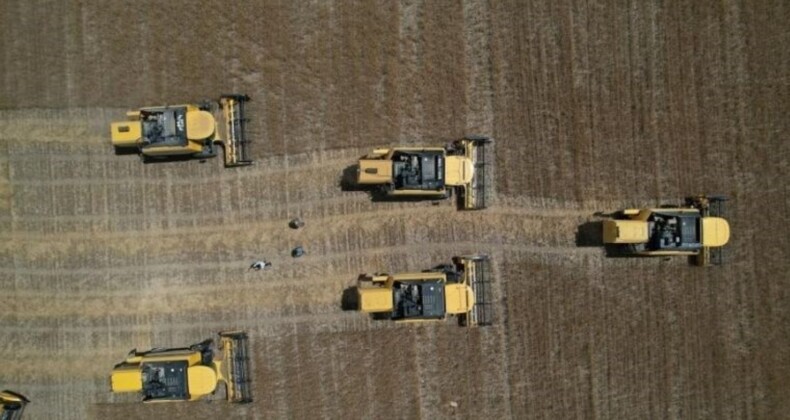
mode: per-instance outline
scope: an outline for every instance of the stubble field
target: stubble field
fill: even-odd
[[[0,386],[26,394],[33,402],[26,413],[32,419],[133,418],[778,418],[790,409],[790,303],[788,295],[790,132],[789,7],[783,2],[583,2],[579,1],[443,2],[203,2],[113,2],[106,4],[17,1],[0,4],[0,278],[5,308],[0,314]],[[441,144],[472,132],[495,139],[488,210],[459,213],[451,203],[372,203],[364,193],[340,191],[342,171],[375,146]],[[495,276],[496,322],[491,328],[463,329],[450,322],[416,326],[373,321],[359,313],[341,311],[341,294],[363,272],[420,270],[472,251],[491,254]],[[131,107],[201,100],[230,92],[248,93],[254,167],[224,170],[218,160],[142,165],[136,157],[113,155],[108,125]],[[130,349],[189,345],[229,328],[245,328],[251,335],[254,404],[236,406],[222,401],[143,405],[132,395],[111,395],[107,375]],[[596,220],[592,213],[630,206],[668,204],[695,193],[726,193],[733,235],[724,266],[699,269],[682,260],[610,259],[599,247],[577,246],[577,226]],[[249,262],[264,257],[275,263],[271,272],[247,272]],[[297,215],[307,221],[304,230],[288,230],[287,221]],[[294,261],[288,251],[301,243],[309,255]]]

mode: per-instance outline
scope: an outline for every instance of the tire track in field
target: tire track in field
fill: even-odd
[[[112,291],[103,294],[74,292],[69,293],[22,290],[13,292],[14,306],[27,309],[17,311],[16,320],[37,319],[55,314],[59,316],[78,315],[82,317],[103,318],[107,313],[107,306],[114,307],[113,315],[120,316],[139,313],[154,314],[178,311],[190,311],[218,309],[225,305],[222,301],[212,302],[212,297],[221,294],[223,299],[236,305],[272,308],[273,314],[288,307],[307,307],[313,304],[326,307],[338,304],[341,290],[351,285],[360,273],[350,273],[339,276],[315,275],[321,278],[308,281],[299,281],[298,285],[289,285],[281,276],[263,280],[273,285],[234,284],[232,292],[227,291],[228,286],[219,285],[201,286],[157,286],[154,294],[145,289],[135,292],[130,290],[119,293]],[[517,251],[539,255],[580,255],[568,248],[552,248],[521,246],[488,246],[486,252],[492,254],[503,251]],[[456,242],[432,244],[420,247],[423,252],[430,251],[434,254],[465,244]],[[393,254],[390,248],[354,255],[360,258]],[[601,255],[600,250],[588,250],[587,255]],[[288,280],[293,281],[302,276],[292,276]],[[319,294],[320,289],[331,292]],[[476,246],[486,245],[475,241]]]
[[[36,109],[30,109],[0,110],[0,142],[15,146],[20,145],[30,145],[30,139],[36,139],[36,143],[45,143],[44,147],[59,146],[79,147],[85,149],[92,149],[101,144],[106,145],[107,152],[111,151],[109,139],[110,133],[110,122],[126,119],[125,112],[129,109],[121,108],[94,108]],[[16,150],[10,150],[11,156],[15,156]]]
[[[493,79],[491,45],[492,40],[491,15],[488,3],[465,1],[462,5],[464,36],[466,80],[466,133],[494,135],[493,109]]]
[[[111,216],[124,221],[129,220],[138,222],[147,221],[160,223],[172,219],[192,222],[163,229],[151,228],[139,231],[111,231],[91,229],[92,238],[164,236],[185,233],[200,233],[221,230],[226,230],[230,232],[261,226],[269,228],[282,227],[288,220],[283,212],[283,205],[262,205],[256,210],[244,210],[207,212],[198,214],[184,212],[183,213],[140,215],[133,214]],[[362,193],[339,197],[329,194],[330,189],[326,189],[328,197],[294,203],[289,207],[300,208],[303,213],[308,220],[321,223],[356,214],[362,217],[373,214],[385,216],[406,212],[425,212],[430,203],[373,203]],[[614,205],[610,202],[601,202],[600,206],[592,202],[584,207],[551,208],[546,205],[531,205],[527,207],[517,207],[518,203],[526,200],[509,200],[511,197],[502,197],[503,205],[495,205],[481,212],[481,217],[487,215],[521,217],[537,217],[578,218],[584,216],[590,217],[599,209],[610,210],[624,208],[624,204]],[[51,223],[74,223],[75,228],[81,226],[81,222],[90,223],[97,221],[112,222],[111,217],[101,214],[83,215],[50,216],[28,215],[15,217],[18,224],[24,226],[38,224],[57,218]],[[18,233],[0,232],[0,238],[17,239],[42,239],[53,236],[53,234],[17,229]],[[438,211],[455,212],[454,203],[448,200],[430,208],[432,212]],[[67,231],[57,231],[58,238],[82,238],[86,233]],[[270,220],[275,217],[261,216],[261,212],[267,210],[282,220],[266,222],[248,220],[254,216],[258,219]],[[208,221],[216,221],[221,223],[213,227]],[[228,218],[242,221],[228,222]]]
[[[315,154],[316,159],[312,161],[299,162],[292,167],[286,167],[282,165],[267,165],[269,160],[273,161],[282,162],[283,158],[269,159],[233,173],[228,173],[234,169],[223,170],[212,177],[208,177],[192,179],[169,179],[169,185],[177,186],[192,185],[214,185],[218,183],[234,181],[249,178],[264,178],[283,173],[303,170],[312,172],[327,167],[339,174],[339,169],[349,165],[364,153],[360,149],[360,153],[337,158],[322,159],[326,152]],[[32,171],[21,173],[15,173],[15,179],[9,182],[14,186],[25,187],[41,187],[52,186],[56,187],[94,185],[111,186],[130,184],[161,184],[164,180],[160,178],[131,176],[127,178],[99,178],[87,176],[74,176],[66,177],[56,173],[48,174],[40,180],[27,175],[38,172]],[[19,171],[24,168],[25,159],[12,158],[15,170]],[[128,160],[116,166],[123,168],[128,167],[129,157],[116,157],[114,158]],[[168,162],[157,165],[164,165],[171,163],[188,165],[193,164],[198,165],[198,162]],[[85,160],[93,163],[97,163],[95,156],[86,155]],[[74,159],[63,159],[64,162],[74,163]],[[76,171],[79,169],[63,167],[64,170]],[[28,162],[40,162],[40,159],[32,158]],[[102,168],[111,173],[113,169]],[[140,166],[146,165],[140,162]]]
[[[204,282],[190,281],[190,277],[221,276],[234,273],[239,277],[253,278],[252,274],[245,267],[250,259],[227,262],[219,268],[214,264],[205,263],[201,267],[194,263],[186,267],[182,264],[159,264],[156,271],[149,270],[149,265],[136,271],[120,269],[114,272],[121,278],[153,276],[157,279],[163,279],[166,275],[169,285],[163,289],[176,291],[188,286],[193,290],[220,290],[225,286],[217,285],[215,281]],[[105,296],[109,293],[114,297],[129,297],[139,293],[136,286],[97,291],[93,283],[85,283],[82,287],[53,291],[47,291],[46,283],[52,281],[49,277],[65,278],[105,274],[112,276],[104,270],[77,269],[66,275],[47,270],[19,270],[15,273],[20,277],[20,285],[26,286],[13,291],[20,297],[44,297],[68,299],[79,296],[93,298]],[[294,271],[279,271],[261,275],[267,282],[261,286],[255,285],[253,281],[234,281],[234,287],[271,287],[282,281],[290,281],[307,276],[323,273],[322,269],[340,262],[357,259],[364,261],[372,258],[381,257],[383,261],[395,260],[411,254],[412,250],[404,252],[401,246],[389,246],[359,251],[351,251],[330,253],[320,257],[304,257],[304,262]],[[451,242],[429,242],[416,247],[432,256],[440,256],[448,253],[441,250],[463,250],[467,253],[480,252],[492,253],[501,250],[516,250],[543,255],[603,255],[603,250],[596,248],[588,248],[578,249],[572,246],[506,245],[476,241],[455,241]],[[355,271],[348,273],[352,278],[367,270],[360,268],[359,272]],[[36,281],[21,281],[25,278],[41,278]],[[450,257],[438,258],[442,260]]]
[[[179,224],[197,224],[202,220],[244,220],[255,216],[264,217],[279,216],[289,209],[317,204],[339,206],[325,211],[348,213],[344,203],[353,202],[372,210],[376,207],[369,202],[366,206],[364,193],[338,195],[337,185],[318,182],[301,182],[300,194],[297,198],[287,197],[290,204],[267,204],[283,202],[281,194],[257,185],[275,185],[295,179],[331,180],[333,171],[337,177],[346,163],[355,161],[362,149],[355,148],[329,152],[325,151],[271,160],[279,164],[264,163],[253,170],[236,172],[203,170],[197,177],[178,177],[190,173],[190,168],[182,165],[176,171],[164,170],[159,173],[147,173],[141,179],[135,165],[125,167],[124,178],[106,178],[115,171],[106,167],[82,169],[82,175],[74,175],[75,170],[64,168],[81,168],[75,165],[61,166],[62,170],[46,171],[31,169],[25,164],[13,164],[11,186],[16,189],[17,207],[34,206],[40,197],[67,197],[57,201],[49,214],[20,210],[12,220],[19,222],[18,231],[35,228],[62,233],[66,231],[107,230],[115,217],[122,218],[130,230],[153,225],[170,225],[167,220],[178,219]],[[144,204],[150,194],[161,195],[163,189],[173,193],[176,207],[165,215]],[[192,210],[197,201],[206,201],[210,210],[195,214]],[[74,196],[84,195],[88,192],[89,202],[68,200]],[[136,200],[118,208],[117,203],[122,202],[126,195]],[[196,195],[195,188],[207,188],[207,194]],[[47,178],[35,180],[26,180],[40,173]],[[240,187],[245,179],[257,187]],[[222,197],[226,190],[230,191],[230,202]],[[293,166],[282,161],[295,161],[296,173]],[[122,189],[114,193],[112,185]],[[107,207],[108,198],[114,209]]]
[[[454,243],[449,243],[435,244],[434,247],[437,253],[441,252],[446,254],[447,249],[452,247],[464,246],[456,242],[452,242]],[[391,253],[387,250],[382,250],[379,252],[388,254]],[[546,251],[541,249],[535,249],[535,251]],[[560,251],[560,253],[564,253],[568,251]],[[80,331],[84,331],[84,328],[81,328]],[[214,293],[210,293],[210,295],[214,296]],[[458,214],[453,211],[452,214]],[[526,248],[521,246],[517,248]],[[334,298],[338,298],[335,295]],[[202,325],[206,325],[202,323]],[[201,308],[196,308],[199,309]],[[287,322],[289,321],[284,321]]]
[[[579,252],[602,253],[598,248],[575,249],[573,234],[568,234],[556,223],[542,219],[503,220],[489,219],[468,230],[462,227],[467,223],[447,220],[440,214],[401,214],[391,216],[393,223],[380,228],[375,217],[367,223],[356,222],[344,225],[339,220],[332,228],[295,239],[307,246],[310,254],[301,261],[293,262],[287,252],[295,241],[291,238],[278,238],[261,247],[258,243],[261,235],[258,231],[245,236],[234,235],[229,243],[225,233],[205,234],[199,238],[175,236],[168,238],[157,238],[134,249],[127,243],[112,251],[111,241],[97,241],[85,246],[74,246],[68,243],[56,249],[44,243],[38,248],[17,244],[17,249],[25,250],[28,258],[16,260],[14,269],[2,268],[0,272],[15,276],[16,290],[29,289],[29,294],[55,287],[57,299],[69,298],[86,290],[89,298],[98,290],[109,295],[134,293],[141,280],[148,286],[164,287],[166,281],[199,289],[216,284],[244,285],[246,264],[256,255],[268,255],[278,269],[272,276],[295,279],[312,276],[322,276],[335,271],[350,273],[369,270],[363,261],[381,261],[385,267],[399,269],[396,263],[406,250],[417,249],[429,250],[441,260],[448,258],[452,248],[462,252],[493,252],[497,249],[518,248],[542,253],[573,254]],[[428,235],[419,228],[403,229],[395,221],[400,219],[416,221],[418,226],[434,226],[434,232]],[[550,230],[544,227],[554,228],[554,232],[542,238],[532,233]],[[115,261],[140,261],[145,263],[120,264]],[[215,280],[197,282],[192,278],[207,278]],[[564,225],[571,228],[577,224],[572,221]],[[222,249],[222,255],[215,255],[214,249]],[[452,242],[444,242],[439,238],[448,238]],[[350,248],[349,241],[359,244]],[[434,262],[425,257],[425,264]],[[87,262],[92,268],[83,268]]]
[[[323,159],[324,152],[293,159],[301,162],[296,172],[281,165],[259,171],[244,171],[231,175],[224,171],[218,174],[204,170],[190,181],[184,168],[177,172],[164,171],[156,178],[147,171],[141,179],[132,166],[126,166],[125,178],[107,177],[114,170],[105,166],[84,169],[82,176],[74,176],[74,170],[69,169],[64,173],[31,169],[21,163],[13,168],[12,186],[15,190],[18,213],[12,219],[17,225],[16,231],[38,230],[55,232],[108,230],[114,218],[122,218],[127,229],[143,230],[150,225],[171,225],[167,221],[177,218],[177,224],[197,224],[201,219],[243,220],[254,216],[263,217],[282,216],[288,210],[315,204],[340,206],[338,210],[326,210],[347,213],[347,207],[340,204],[353,202],[363,206],[365,194],[339,193],[348,197],[338,197],[337,183],[303,182],[307,179],[324,181],[338,179],[345,162],[355,162],[360,150],[354,149],[350,152],[345,149],[340,154],[347,157]],[[281,191],[272,191],[268,186],[293,183],[297,184],[295,197],[285,197]],[[166,209],[156,202],[156,197],[171,193],[174,207],[164,215]],[[47,214],[42,214],[37,206],[45,196],[55,201]],[[29,181],[27,174],[45,173],[47,178]],[[191,210],[196,205],[207,206],[208,210],[196,214]],[[284,197],[289,203],[282,205]],[[81,167],[69,165],[62,168]],[[242,189],[244,181],[249,184]]]
[[[423,115],[423,100],[419,87],[420,71],[423,65],[424,46],[420,41],[422,34],[421,14],[423,5],[423,0],[408,0],[400,4],[398,33],[399,37],[399,42],[397,55],[400,59],[397,76],[403,86],[398,103],[402,104],[398,123],[399,139],[419,138],[424,124]]]
[[[23,344],[28,342],[44,344],[21,353],[10,353],[6,361],[10,365],[19,367],[8,371],[9,376],[20,377],[24,383],[53,382],[67,382],[68,378],[100,380],[107,377],[113,364],[124,357],[131,347],[142,349],[165,345],[182,345],[215,336],[215,331],[230,327],[225,321],[206,321],[196,324],[193,320],[177,321],[156,332],[170,338],[166,340],[154,340],[147,333],[143,341],[133,339],[141,332],[146,333],[150,330],[141,325],[133,325],[128,328],[117,329],[117,326],[95,326],[90,335],[102,334],[105,327],[113,337],[111,341],[85,339],[86,328],[67,327],[58,334],[74,334],[74,338],[69,339],[70,343],[90,346],[93,360],[85,360],[84,349],[63,349],[52,346],[53,339],[51,330],[13,328],[9,329],[10,338]],[[390,331],[395,333],[423,335],[426,331],[430,334],[451,332],[452,335],[466,334],[466,329],[456,326],[454,320],[440,323],[422,325],[421,329],[408,324],[400,324],[388,321],[374,321],[362,313],[327,313],[304,315],[266,317],[266,324],[261,324],[260,319],[239,319],[232,326],[249,331],[253,346],[260,346],[272,339],[277,339],[297,327],[302,333],[339,335],[346,333],[377,331]],[[33,365],[23,362],[30,359],[44,359],[55,350],[60,356],[59,361],[49,361],[52,366],[60,364],[61,369],[40,369],[41,365]],[[485,329],[491,331],[502,328],[495,326]],[[171,334],[188,338],[179,339]]]
[[[21,269],[0,273],[3,290],[21,290],[30,299],[49,282],[65,301],[84,291],[99,299],[104,290],[168,296],[195,286],[195,299],[223,300],[222,285],[255,294],[255,282],[233,269],[254,254],[290,261],[281,245],[310,236],[312,253],[297,270],[261,290],[277,294],[303,274],[316,286],[323,271],[336,282],[359,266],[418,268],[497,240],[486,229],[503,229],[508,243],[492,251],[501,281],[502,323],[488,329],[464,330],[445,325],[399,327],[340,312],[332,305],[299,307],[282,302],[274,314],[251,303],[202,312],[137,314],[100,318],[73,315],[19,319],[10,311],[0,316],[6,341],[0,345],[8,383],[31,385],[30,418],[263,418],[415,416],[415,406],[427,417],[703,417],[779,417],[787,403],[783,351],[788,337],[784,296],[783,214],[763,187],[784,184],[786,85],[786,5],[747,8],[737,2],[672,4],[634,2],[626,11],[602,2],[470,2],[441,6],[429,2],[377,5],[266,3],[262,5],[209,4],[212,13],[177,2],[159,4],[154,15],[137,6],[120,13],[85,4],[39,8],[20,0],[3,4],[6,106],[152,103],[229,88],[252,92],[253,132],[261,133],[254,156],[345,144],[371,144],[394,133],[405,143],[493,123],[499,166],[494,208],[526,207],[532,213],[458,215],[445,207],[367,203],[363,194],[343,199],[324,179],[332,170],[295,170],[296,160],[283,160],[284,171],[301,180],[268,188],[254,172],[220,171],[217,159],[206,165],[178,164],[140,167],[136,160],[113,156],[106,137],[107,123],[125,110],[0,110],[0,165],[15,165],[16,184],[8,197],[10,215],[0,219],[1,266]],[[640,203],[610,203],[610,196],[645,202],[699,190],[737,195],[733,264],[725,271],[682,270],[683,261],[605,260],[599,250],[571,248],[573,224],[596,212]],[[112,397],[107,390],[108,369],[133,346],[190,344],[240,322],[253,335],[256,404],[106,404],[138,400],[135,396]],[[278,238],[277,223],[236,219],[260,216],[285,221],[295,213],[307,214],[309,228],[370,215],[385,208],[379,224],[411,222],[386,212],[408,211],[420,223],[419,211],[433,212],[464,229],[487,217],[496,218],[467,235],[442,224],[440,231],[453,238],[431,238],[419,229],[356,229],[351,225],[314,234]],[[204,236],[228,252],[211,254],[193,236]],[[142,71],[131,77],[122,56],[137,56]],[[108,274],[79,269],[117,266]],[[383,252],[348,258],[360,249]],[[45,376],[31,369],[44,360]],[[134,243],[128,251],[118,244],[128,238]],[[446,248],[425,251],[432,241]],[[557,210],[567,218],[540,215]],[[178,11],[185,19],[167,22]]]
[[[0,159],[0,232],[10,232],[12,231],[10,222],[13,210],[12,202],[13,190],[10,184],[10,166],[8,161]],[[0,143],[0,156],[6,156],[8,151],[8,145]]]
[[[448,248],[454,246],[459,246],[458,242],[454,242],[449,244],[440,244],[436,245],[436,253],[446,253]],[[450,214],[454,216],[467,217],[472,217],[473,214],[461,213],[457,213],[452,209],[448,209],[444,213]],[[184,324],[179,327],[178,323],[174,325],[171,321],[169,325],[176,330],[181,327],[184,327]],[[385,249],[379,252],[383,254],[391,255],[391,252]],[[138,330],[142,331],[150,330],[150,326],[143,326],[144,327]],[[221,322],[216,326],[227,326],[227,323]],[[76,331],[85,331],[85,328],[77,328]],[[414,216],[408,213],[405,217],[413,218]],[[204,327],[207,325],[211,325],[202,321],[201,323]],[[201,310],[200,304],[194,309]],[[332,298],[337,300],[337,295],[333,295]],[[328,306],[326,309],[333,310],[334,308]],[[265,315],[267,318],[271,317],[270,313]],[[541,249],[537,249],[534,251],[546,251]],[[351,254],[358,254],[358,252],[353,252],[352,250]],[[212,296],[216,293],[209,293],[209,296]],[[400,213],[399,211],[393,210],[393,212]],[[560,251],[561,253],[565,253],[567,251]],[[145,316],[147,317],[152,316],[149,314]],[[518,214],[518,211],[510,213],[514,213]],[[176,266],[172,268],[178,268],[178,264]],[[118,326],[111,327],[117,329]],[[166,268],[165,271],[169,271]],[[234,317],[238,319],[238,316]],[[283,321],[287,323],[289,321]],[[442,256],[445,258],[447,256]]]
[[[71,378],[100,381],[107,379],[114,364],[122,360],[131,348],[144,349],[165,346],[181,346],[211,338],[216,339],[216,332],[228,328],[244,329],[249,333],[254,355],[255,349],[269,339],[274,339],[297,326],[309,326],[304,333],[317,334],[324,332],[339,333],[394,328],[371,320],[359,313],[323,313],[306,315],[274,316],[267,314],[258,314],[266,316],[266,324],[261,325],[260,319],[234,318],[234,323],[229,326],[228,321],[218,320],[211,321],[197,320],[177,321],[161,330],[157,330],[156,334],[168,336],[166,341],[150,336],[151,326],[135,325],[131,330],[111,324],[103,328],[75,328],[59,329],[58,335],[73,334],[69,341],[71,347],[80,344],[90,348],[91,359],[86,359],[84,351],[66,351],[57,345],[62,339],[52,334],[51,329],[39,331],[36,327],[18,331],[9,328],[9,334],[20,344],[34,341],[39,344],[31,346],[29,351],[19,352],[20,346],[7,354],[6,363],[15,368],[3,372],[7,377],[18,383],[45,383],[56,382],[67,383]],[[55,352],[62,355],[62,359],[45,361],[46,355]],[[90,340],[91,336],[103,337],[105,332],[114,337],[111,342],[101,338]],[[207,312],[207,316],[218,316],[219,312]],[[28,363],[33,357],[41,363]]]
[[[125,178],[103,181],[114,170],[105,166],[88,167],[78,178],[66,181],[74,171],[70,169],[65,173],[54,173],[47,164],[43,170],[22,166],[11,168],[11,180],[24,176],[24,171],[45,172],[48,179],[13,185],[17,210],[14,221],[25,222],[28,215],[34,221],[43,221],[49,218],[55,219],[52,223],[91,220],[110,223],[115,216],[133,222],[144,220],[158,222],[180,214],[184,219],[197,204],[207,209],[204,215],[236,216],[235,211],[239,211],[238,217],[244,217],[273,210],[293,208],[283,201],[284,193],[274,188],[279,185],[299,185],[293,198],[297,202],[327,198],[336,198],[339,192],[338,183],[345,162],[354,163],[359,156],[356,150],[347,157],[333,157],[336,153],[329,152],[293,158],[297,168],[296,173],[282,164],[258,171],[242,171],[234,175],[195,167],[197,174],[187,175],[187,167],[176,171],[145,172],[141,179],[138,168],[129,165],[122,173]],[[44,197],[54,197],[56,204],[43,215],[37,206]],[[174,203],[158,199],[166,194],[173,194]],[[173,206],[171,214],[163,214],[168,204]],[[99,225],[104,231],[111,227]],[[307,178],[318,182],[304,182]],[[28,230],[23,226],[14,230]],[[225,192],[231,195],[223,200]],[[76,167],[65,164],[64,168]]]
[[[424,215],[427,205],[370,203],[364,194],[354,194],[350,208],[346,197],[337,197],[336,185],[318,183],[304,194],[309,200],[290,202],[310,213],[310,209],[323,206],[317,215],[308,217],[312,226],[333,226],[329,228],[299,231],[301,240],[314,240],[318,245],[311,247],[326,258],[307,257],[301,269],[274,281],[272,286],[259,288],[251,281],[240,283],[230,278],[234,268],[248,263],[243,252],[265,236],[270,247],[285,250],[291,238],[273,238],[285,224],[276,222],[228,223],[224,217],[229,215],[238,220],[261,213],[256,210],[230,212],[220,211],[206,212],[194,218],[191,225],[129,233],[92,229],[91,243],[80,246],[81,232],[45,234],[18,231],[13,235],[16,245],[29,246],[25,255],[55,257],[57,268],[36,268],[38,261],[19,261],[13,273],[19,288],[35,275],[39,291],[53,278],[84,276],[102,281],[112,280],[113,275],[135,280],[120,283],[124,288],[119,296],[93,288],[94,281],[55,294],[55,303],[44,304],[47,297],[28,290],[17,299],[19,307],[36,308],[31,314],[17,316],[13,322],[27,334],[38,331],[47,336],[56,328],[59,337],[51,336],[45,353],[63,352],[63,343],[83,342],[97,349],[96,342],[87,342],[79,336],[107,336],[106,363],[84,362],[76,354],[69,364],[75,372],[52,376],[28,369],[17,372],[18,377],[34,381],[66,381],[68,377],[105,378],[111,365],[141,338],[154,346],[162,343],[151,336],[172,333],[184,337],[189,331],[235,327],[251,329],[265,327],[275,331],[292,326],[317,326],[317,331],[352,331],[358,329],[384,328],[385,323],[372,324],[364,315],[339,313],[337,306],[342,286],[353,283],[353,276],[329,274],[334,286],[321,288],[318,295],[310,293],[319,282],[326,287],[326,265],[340,263],[341,269],[370,260],[387,261],[396,269],[409,261],[425,261],[414,268],[420,269],[447,258],[455,248],[461,253],[479,250],[490,233],[511,230],[513,223],[521,227],[521,237],[515,236],[509,244],[501,245],[499,237],[491,239],[487,251],[493,254],[509,249],[561,255],[573,255],[572,238],[561,234],[565,230],[555,223],[552,235],[534,245],[522,245],[543,229],[538,226],[544,218],[575,224],[592,212],[560,204],[560,211],[536,200],[525,209],[523,199],[510,198],[510,207],[493,207],[481,213],[458,213],[450,203],[432,209],[431,216]],[[353,231],[359,223],[363,225],[357,236],[395,235],[396,242],[384,242],[384,246],[329,252],[336,244],[326,241],[342,230]],[[225,248],[227,256],[215,261],[195,262],[196,255],[187,254],[183,262],[172,262],[179,254],[179,246],[199,251],[213,246]],[[143,262],[113,267],[104,261],[127,261],[136,252],[113,242],[130,240],[154,246],[150,251],[138,250]],[[448,229],[453,232],[453,241],[432,243],[432,238],[417,230],[399,231],[406,220],[436,229],[435,238],[447,237]],[[315,163],[305,163],[306,173],[315,173],[324,178],[346,162],[342,156],[328,163],[324,169],[314,170]],[[185,168],[165,172],[160,184],[169,188],[187,184],[177,180]],[[189,215],[172,207],[167,214],[147,218],[163,223]],[[24,185],[29,188],[68,187],[67,183],[47,185],[47,180]],[[19,222],[32,223],[47,221],[47,216],[25,216],[19,218]],[[196,278],[214,277],[217,281],[195,285],[186,273],[193,273]],[[57,326],[47,325],[47,310],[37,308],[47,308],[61,320]],[[101,315],[108,305],[107,296],[110,306],[117,306],[111,321]],[[437,385],[428,383],[417,388],[423,396]],[[99,255],[87,265],[106,269],[85,269],[83,258]],[[164,276],[178,278],[180,285],[168,287]],[[287,283],[306,277],[312,280],[295,287]],[[412,251],[400,251],[409,243],[423,243]],[[85,289],[92,300],[74,301]],[[81,221],[83,216],[55,216],[63,220]],[[221,181],[228,184],[241,181],[232,176]],[[205,221],[213,217],[219,223],[205,227]],[[216,299],[234,303],[233,311]],[[389,221],[383,230],[376,221],[382,219]],[[288,257],[281,251],[274,254],[286,262]],[[172,317],[169,312],[198,314]],[[472,234],[457,226],[474,226]],[[289,173],[285,170],[272,171],[270,176]],[[127,299],[135,297],[142,303],[131,304]],[[75,337],[65,341],[61,334],[71,334]],[[380,267],[362,267],[359,271],[375,270]],[[24,364],[11,356],[11,364]],[[87,218],[102,218],[100,212]],[[78,174],[74,179],[91,179]],[[494,339],[497,347],[505,341]],[[359,156],[356,152],[349,160],[353,161]],[[250,175],[244,182],[256,179]],[[347,241],[356,239],[346,234]],[[185,272],[175,276],[167,273]]]
[[[258,227],[265,229],[281,229],[288,219],[284,217],[277,221],[248,221],[252,216],[261,214],[252,210],[238,210],[233,212],[202,212],[196,215],[187,213],[162,214],[146,216],[141,215],[117,216],[123,220],[151,220],[160,223],[169,219],[188,220],[193,223],[162,229],[150,229],[138,231],[114,231],[91,230],[91,237],[101,239],[176,235],[189,233],[194,234],[205,233],[219,230],[230,232]],[[307,219],[317,223],[328,223],[355,214],[362,218],[379,215],[383,218],[399,214],[412,212],[419,213],[428,208],[429,203],[373,203],[362,193],[341,197],[332,196],[298,203],[293,205],[302,209],[302,214],[314,215]],[[584,206],[570,206],[569,203],[543,199],[537,200],[514,197],[500,197],[500,205],[493,206],[479,213],[483,218],[487,215],[510,217],[585,218],[591,218],[596,211],[621,209],[636,203],[623,200],[599,201],[587,201]],[[68,240],[83,238],[86,232],[58,232],[54,234],[20,230],[16,232],[0,232],[0,238],[11,240],[42,240],[54,236]],[[106,215],[56,216],[60,223],[109,219]],[[31,215],[18,218],[18,224],[39,224],[52,219],[52,217]],[[454,203],[447,201],[431,207],[431,212],[441,212],[449,214],[455,212]],[[230,215],[239,222],[231,221],[217,226],[208,222],[223,220]],[[263,208],[268,208],[275,212],[280,207],[274,205]],[[645,202],[647,206],[657,204]],[[261,219],[272,220],[269,216]]]

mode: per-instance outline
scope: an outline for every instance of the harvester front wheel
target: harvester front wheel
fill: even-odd
[[[210,100],[206,99],[205,99],[200,102],[198,107],[200,110],[207,111],[211,111],[213,107],[214,102]]]
[[[483,254],[476,254],[474,255],[462,256],[458,257],[458,258],[471,260],[476,262],[479,261],[489,260],[491,258],[487,255]]]
[[[486,136],[476,135],[469,135],[465,137],[466,139],[471,141],[475,144],[477,145],[482,144],[487,144],[491,142],[490,138]]]
[[[457,146],[455,142],[451,142],[445,145],[446,154],[449,156],[463,155],[464,151]]]
[[[220,99],[232,99],[240,101],[250,101],[250,97],[248,95],[244,94],[222,94],[221,96],[220,94]]]

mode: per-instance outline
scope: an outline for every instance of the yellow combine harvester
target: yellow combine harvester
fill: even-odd
[[[206,102],[200,106],[190,104],[141,108],[127,113],[128,120],[111,124],[112,143],[118,154],[138,152],[143,162],[181,158],[207,159],[216,156],[216,147],[220,146],[224,149],[225,167],[244,166],[252,163],[248,156],[245,128],[244,105],[250,98],[245,95],[223,95],[216,104]],[[224,132],[220,133],[219,125],[224,126]]]
[[[391,198],[410,198],[445,199],[450,197],[453,188],[459,193],[459,206],[466,210],[485,209],[485,146],[491,142],[487,137],[468,137],[454,142],[445,147],[402,147],[379,149],[359,160],[357,184],[361,186],[374,186],[384,195]]]
[[[251,402],[250,378],[247,342],[247,335],[243,332],[224,332],[219,334],[221,359],[216,361],[213,349],[213,340],[209,339],[186,348],[154,349],[143,352],[132,350],[124,361],[114,367],[111,377],[112,392],[142,392],[144,402],[175,401],[192,401],[201,399],[215,392],[219,382],[225,383],[227,401],[238,403]]]
[[[624,255],[651,256],[662,256],[685,255],[694,257],[697,265],[721,264],[721,249],[730,239],[730,228],[728,222],[720,217],[725,199],[720,197],[688,197],[684,206],[640,209],[626,209],[614,214],[614,218],[603,222],[603,243]]]
[[[21,419],[26,406],[30,402],[27,398],[17,393],[7,390],[0,391],[0,420],[17,420]]]
[[[454,257],[452,264],[443,265],[418,273],[362,275],[357,288],[359,310],[371,314],[378,319],[389,319],[397,321],[427,321],[444,320],[449,314],[458,317],[459,324],[467,326],[480,325],[490,325],[493,316],[490,298],[489,257],[480,255],[472,256]]]

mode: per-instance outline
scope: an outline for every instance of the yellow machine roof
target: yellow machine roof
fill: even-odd
[[[358,182],[361,184],[382,184],[391,182],[392,174],[392,160],[376,159],[361,159],[359,162],[359,173]]]
[[[389,288],[377,288],[365,288],[357,289],[360,297],[360,310],[366,312],[372,312],[372,313],[393,311],[393,303],[392,290]]]
[[[137,392],[142,390],[142,378],[140,370],[136,367],[132,368],[116,369],[112,372],[111,381],[111,387],[113,392]]]
[[[141,137],[142,133],[142,128],[139,121],[124,121],[122,122],[115,122],[111,123],[111,138],[113,146],[122,147],[129,147],[136,146],[137,142]]]
[[[189,393],[192,398],[203,396],[211,393],[216,389],[218,378],[215,370],[207,366],[201,365],[196,365],[188,368],[187,376]]]
[[[603,224],[603,235],[605,243],[643,243],[647,242],[649,238],[648,223],[640,220],[606,220]]]
[[[702,245],[708,247],[720,247],[724,245],[729,241],[730,235],[730,228],[728,223],[725,219],[717,217],[706,217],[702,219]]]
[[[475,299],[474,294],[470,286],[463,284],[454,283],[445,285],[445,297],[446,313],[451,314],[460,314],[469,312],[473,307],[475,303]]]

